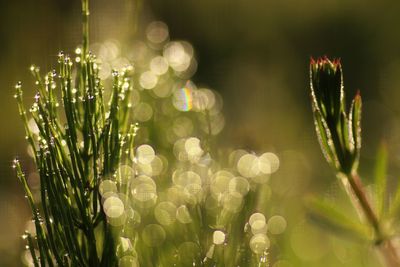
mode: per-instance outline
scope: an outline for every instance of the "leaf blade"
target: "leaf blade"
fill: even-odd
[[[377,152],[376,161],[374,169],[374,182],[376,187],[375,194],[375,198],[378,216],[381,217],[385,214],[384,213],[386,202],[387,180],[388,153],[386,143],[382,142]]]
[[[358,91],[352,102],[350,113],[350,118],[349,125],[351,128],[352,141],[354,145],[353,158],[353,170],[357,170],[360,155],[361,145],[361,128],[362,106],[362,101],[361,96],[359,92]]]
[[[315,197],[311,197],[306,199],[306,203],[307,214],[310,219],[315,223],[320,226],[326,228],[332,232],[360,241],[370,241],[371,233],[370,228],[358,221],[350,219],[346,214],[342,212],[340,208],[331,201],[324,199]]]

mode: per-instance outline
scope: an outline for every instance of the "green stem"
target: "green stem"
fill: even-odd
[[[85,60],[88,53],[89,41],[89,14],[90,16],[89,7],[89,0],[82,0],[82,20],[83,32],[82,30],[83,36],[83,45],[82,58]]]
[[[388,267],[400,267],[400,259],[395,247],[390,239],[386,237],[382,231],[382,228],[377,216],[372,207],[368,199],[364,189],[363,185],[359,176],[357,172],[355,172],[346,175],[348,181],[354,194],[355,195],[366,218],[370,224],[373,228],[375,233],[375,244],[380,251],[383,256]]]
[[[353,192],[357,198],[365,216],[371,225],[374,229],[376,237],[376,243],[380,243],[384,240],[383,239],[382,233],[379,221],[368,200],[366,195],[360,178],[358,174],[358,173],[355,172],[347,176],[347,178],[351,187]]]

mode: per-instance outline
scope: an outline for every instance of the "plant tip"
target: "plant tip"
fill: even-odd
[[[22,82],[20,81],[18,81],[15,86],[16,89],[20,89],[22,85]]]

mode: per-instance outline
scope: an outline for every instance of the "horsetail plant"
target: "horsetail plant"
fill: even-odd
[[[311,101],[316,131],[321,148],[326,159],[341,180],[347,193],[362,216],[368,223],[374,233],[371,241],[382,253],[387,265],[391,267],[400,266],[400,257],[392,242],[392,237],[397,234],[394,229],[395,225],[391,225],[393,229],[387,229],[386,222],[392,219],[384,214],[387,206],[386,171],[386,151],[383,146],[377,158],[376,185],[377,189],[374,198],[376,206],[372,205],[359,176],[358,171],[361,143],[361,114],[362,100],[358,91],[351,103],[350,111],[346,113],[342,68],[340,60],[330,60],[326,57],[317,60],[311,59],[310,70]],[[354,222],[345,215],[333,204],[321,199],[311,199],[308,204],[312,217],[317,220],[349,235],[358,235],[359,239],[368,239],[368,229],[358,222]],[[389,204],[397,206],[398,199]]]
[[[209,89],[196,87],[188,78],[193,74],[193,50],[187,42],[169,42],[166,25],[160,22],[152,23],[147,30],[148,46],[140,41],[142,55],[134,57],[128,66],[112,71],[111,91],[105,86],[108,82],[101,64],[108,65],[107,61],[89,52],[89,0],[82,0],[83,42],[73,59],[65,53],[59,53],[58,70],[49,72],[42,78],[37,66],[30,67],[38,90],[33,104],[28,113],[23,104],[21,83],[17,83],[15,96],[40,180],[40,200],[36,199],[18,160],[13,163],[18,178],[22,184],[32,212],[35,231],[27,231],[23,236],[32,259],[29,264],[35,266],[181,266],[269,266],[270,258],[268,252],[270,240],[266,233],[281,234],[287,225],[283,216],[276,215],[267,220],[264,214],[269,208],[258,205],[258,199],[262,198],[270,175],[279,168],[279,160],[274,153],[265,153],[259,156],[242,150],[234,150],[224,164],[216,160],[219,152],[211,140],[223,128],[224,120],[220,112],[222,104],[216,93]]]
[[[35,96],[35,102],[29,111],[37,128],[37,132],[31,129],[26,110],[23,105],[21,83],[16,84],[16,97],[20,114],[23,120],[27,139],[33,152],[36,166],[40,175],[41,189],[41,203],[42,217],[30,191],[18,160],[14,164],[18,177],[22,182],[33,213],[37,237],[37,246],[39,257],[32,253],[34,266],[112,266],[117,263],[111,230],[108,224],[99,199],[98,187],[101,177],[113,174],[124,156],[127,145],[131,145],[135,127],[128,124],[128,101],[132,83],[128,77],[129,67],[120,73],[114,71],[112,95],[107,106],[103,97],[104,88],[98,76],[98,70],[95,56],[88,52],[88,0],[82,1],[84,26],[83,31],[84,40],[82,49],[78,48],[75,62],[67,55],[61,52],[58,56],[58,71],[49,72],[42,80],[38,67],[32,66],[31,71],[36,81],[38,92]],[[60,109],[56,89],[61,91],[63,113]],[[28,241],[32,243],[31,237],[27,235]],[[34,252],[31,244],[30,249]]]

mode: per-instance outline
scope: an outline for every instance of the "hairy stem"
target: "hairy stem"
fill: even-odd
[[[382,236],[381,228],[377,216],[373,210],[365,193],[365,191],[360,178],[358,174],[356,173],[352,173],[352,174],[347,176],[347,178],[351,187],[353,192],[357,198],[362,209],[364,214],[368,221],[374,229],[376,237],[376,242],[379,243],[381,242],[383,237]]]
[[[375,244],[383,256],[388,267],[400,267],[400,259],[395,247],[394,246],[391,239],[388,238],[383,234],[381,225],[375,212],[374,212],[365,192],[364,188],[358,173],[354,172],[353,173],[346,175],[348,181],[354,194],[355,195],[364,214],[369,223],[373,227],[375,234]]]

